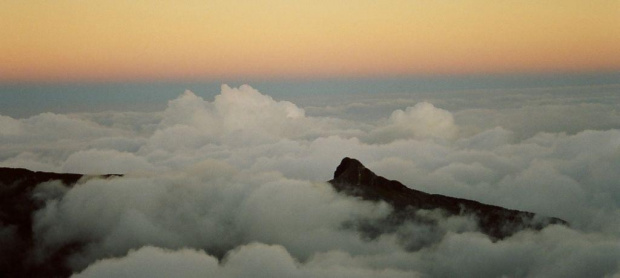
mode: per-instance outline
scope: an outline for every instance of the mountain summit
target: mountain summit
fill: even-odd
[[[550,224],[559,224],[568,225],[567,221],[557,218],[539,216],[533,213],[508,209],[497,206],[485,204],[475,201],[436,194],[430,194],[410,188],[397,181],[389,180],[374,173],[356,159],[345,157],[335,171],[333,179],[329,181],[338,192],[372,201],[383,201],[391,205],[394,209],[395,218],[402,220],[416,220],[418,210],[440,210],[444,216],[473,216],[477,223],[480,231],[495,239],[503,239],[523,229],[530,229],[539,230]]]

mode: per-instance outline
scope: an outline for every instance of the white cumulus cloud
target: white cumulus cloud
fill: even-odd
[[[176,276],[261,277],[573,277],[618,275],[620,256],[620,117],[615,110],[618,99],[611,94],[580,95],[570,88],[565,92],[512,92],[462,92],[444,97],[397,96],[391,99],[371,98],[307,107],[271,97],[246,85],[234,89],[225,85],[214,99],[206,100],[188,91],[168,103],[164,110],[152,112],[109,112],[70,114],[43,113],[23,120],[0,115],[0,166],[90,174],[127,174],[123,177],[84,180],[70,189],[57,184],[41,184],[34,193],[47,202],[33,217],[38,253],[43,258],[64,245],[74,243],[82,246],[67,262],[76,272],[76,277],[163,277]],[[359,223],[375,223],[391,212],[387,204],[366,202],[337,194],[325,181],[330,179],[340,160],[345,156],[357,158],[377,174],[400,181],[411,188],[562,218],[570,222],[572,227],[551,226],[541,231],[526,231],[496,243],[477,231],[470,218],[443,218],[431,212],[420,212],[438,220],[438,228],[431,229],[418,223],[406,223],[370,240],[359,233]],[[0,242],[9,242],[15,233],[11,228],[0,226]]]

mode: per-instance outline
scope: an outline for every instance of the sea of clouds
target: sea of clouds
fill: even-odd
[[[152,112],[43,113],[25,119],[0,115],[0,166],[45,171],[90,174],[126,174],[122,177],[106,179],[85,179],[72,189],[55,182],[38,185],[34,197],[46,201],[45,207],[34,214],[34,231],[40,260],[69,243],[83,243],[85,248],[68,259],[76,277],[531,277],[620,277],[620,121],[618,87],[537,89],[497,93],[463,92],[442,98],[372,97],[304,107],[282,100],[277,100],[246,85],[234,89],[224,85],[214,100],[206,100],[189,91],[170,101],[165,110]],[[354,223],[380,221],[390,213],[390,207],[337,194],[326,181],[330,179],[342,157],[355,157],[376,173],[422,191],[453,196],[564,219],[571,227],[553,225],[539,232],[524,231],[502,241],[493,241],[478,231],[471,220],[463,217],[439,218],[436,231],[410,222],[374,238],[363,237]]]

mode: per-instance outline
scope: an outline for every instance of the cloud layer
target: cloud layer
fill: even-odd
[[[166,110],[146,113],[120,112],[65,114],[44,113],[22,120],[0,115],[0,166],[90,174],[121,173],[126,176],[104,180],[90,179],[69,190],[47,185],[38,188],[38,196],[47,200],[46,206],[35,214],[35,234],[41,259],[67,243],[84,243],[84,249],[68,261],[79,277],[123,276],[128,277],[200,276],[241,277],[249,273],[259,277],[417,277],[496,277],[500,276],[571,277],[618,275],[620,264],[620,142],[620,117],[612,111],[599,120],[596,111],[607,104],[592,104],[590,97],[572,92],[568,94],[529,94],[514,91],[487,101],[474,96],[415,101],[399,98],[363,103],[363,109],[377,113],[394,106],[379,119],[358,120],[340,115],[344,106],[310,107],[311,113],[291,102],[276,100],[246,85],[235,89],[223,85],[221,93],[210,102],[188,91],[168,103]],[[571,223],[571,228],[553,226],[538,232],[526,231],[496,243],[476,231],[467,218],[440,218],[437,231],[416,223],[405,223],[374,239],[363,238],[357,230],[359,223],[376,223],[391,211],[387,205],[365,202],[336,194],[326,182],[342,157],[356,157],[378,174],[427,192],[443,194],[563,218]],[[581,120],[571,124],[550,114]],[[0,236],[11,233],[9,228],[0,227]],[[507,100],[528,104],[519,107]],[[610,95],[595,95],[610,100]]]

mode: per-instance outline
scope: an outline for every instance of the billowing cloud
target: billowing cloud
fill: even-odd
[[[167,248],[191,247],[204,249],[214,254],[222,254],[240,244],[255,241],[284,244],[290,252],[301,258],[308,258],[315,252],[339,248],[370,252],[374,248],[341,228],[342,223],[360,218],[372,219],[386,215],[389,211],[387,205],[360,202],[336,194],[329,184],[290,180],[276,173],[253,173],[239,172],[226,164],[205,161],[184,172],[177,172],[163,175],[129,176],[104,180],[93,179],[73,188],[60,198],[48,200],[47,206],[35,214],[35,230],[44,252],[51,251],[66,244],[84,242],[88,243],[83,253],[72,257],[72,263],[77,267],[83,267],[106,254],[121,255],[131,249],[146,245],[154,245]]]
[[[400,139],[425,139],[430,138],[453,139],[457,136],[458,130],[451,113],[445,110],[437,108],[429,102],[422,102],[403,110],[396,110],[390,116],[386,125],[378,128],[369,135],[372,142],[389,142]]]
[[[69,261],[78,277],[126,276],[204,276],[239,277],[251,272],[255,276],[320,277],[425,277],[569,277],[618,275],[620,252],[620,134],[617,113],[600,99],[618,100],[609,94],[578,98],[573,92],[560,95],[517,92],[468,98],[464,96],[412,98],[400,96],[379,101],[356,100],[356,104],[328,104],[307,109],[287,101],[276,100],[246,85],[235,89],[223,85],[221,94],[208,101],[188,91],[171,101],[163,111],[62,114],[45,113],[21,120],[0,115],[0,166],[38,170],[76,172],[88,174],[119,173],[124,177],[84,180],[72,189],[43,183],[34,193],[47,204],[33,216],[39,256],[44,257],[68,243],[84,244]],[[341,157],[356,157],[378,174],[423,191],[459,197],[565,219],[571,223],[571,228],[552,226],[539,232],[527,231],[501,241],[493,241],[478,232],[470,218],[446,218],[432,211],[418,212],[439,222],[436,228],[409,222],[370,239],[359,233],[360,224],[379,225],[390,209],[387,205],[366,202],[336,194],[325,181],[330,179]],[[0,242],[10,242],[14,228],[0,226]],[[355,113],[367,112],[375,116],[356,121]],[[348,109],[359,110],[345,118]],[[567,123],[584,116],[574,125]]]
[[[265,95],[246,85],[233,89],[223,84],[221,94],[215,97],[213,102],[205,101],[188,90],[178,98],[169,102],[168,107],[164,112],[164,117],[160,125],[160,129],[186,127],[195,128],[205,143],[228,143],[236,141],[243,144],[283,137],[287,138],[300,136],[308,130],[303,128],[307,122],[305,122],[305,111],[288,101],[277,101],[269,96]]]
[[[63,172],[73,173],[94,174],[109,174],[124,173],[139,170],[152,170],[153,167],[142,157],[139,157],[132,153],[128,152],[121,152],[111,149],[105,150],[89,149],[91,150],[80,151],[73,153],[67,158],[62,167]]]
[[[14,119],[4,116],[0,119],[0,126],[7,131],[0,133],[0,138],[3,143],[0,147],[0,165],[8,167],[24,167],[36,170],[61,171],[61,166],[66,158],[74,152],[89,148],[90,142],[113,137],[131,137],[133,132],[103,126],[90,121],[81,119],[74,115],[68,115],[49,113],[44,113],[25,119]]]
[[[419,275],[413,271],[405,271],[393,269],[376,269],[362,264],[354,265],[341,265],[342,261],[334,256],[329,256],[329,260],[324,259],[322,254],[305,263],[301,263],[289,254],[283,246],[253,243],[244,245],[230,252],[220,265],[217,259],[203,252],[194,250],[187,250],[171,251],[153,247],[145,247],[130,253],[127,257],[120,259],[111,259],[100,261],[73,277],[77,278],[84,277],[169,277],[173,276],[186,277],[325,277],[418,277]]]
[[[22,132],[22,128],[18,120],[16,120],[10,117],[0,115],[0,135],[5,136],[16,135]]]

